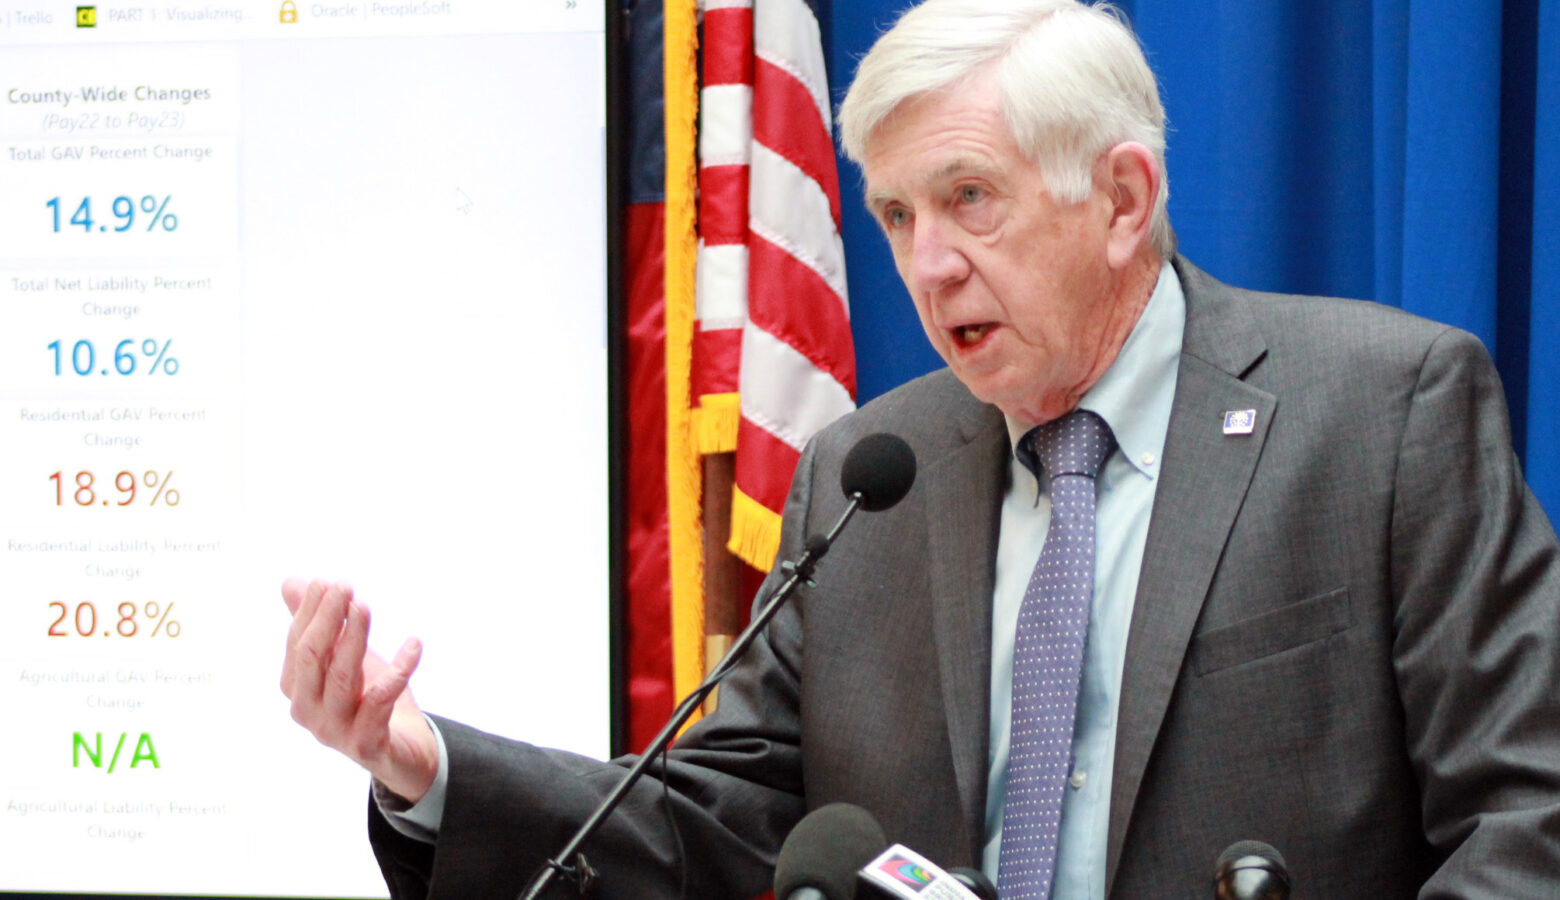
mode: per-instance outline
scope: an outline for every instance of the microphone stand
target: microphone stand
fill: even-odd
[[[728,653],[702,683],[681,702],[667,723],[611,792],[554,858],[549,858],[521,894],[521,900],[536,900],[559,873],[578,885],[580,896],[587,896],[598,878],[579,847],[597,831],[610,814],[642,776],[652,760],[666,749],[681,728],[736,663],[800,584],[815,586],[812,578],[816,565],[863,502],[863,494],[859,491],[849,495],[849,501],[844,511],[827,535],[809,537],[800,558],[782,564],[781,569],[788,576],[754,616],[750,623],[734,641]],[[575,860],[574,866],[562,861],[571,858]]]

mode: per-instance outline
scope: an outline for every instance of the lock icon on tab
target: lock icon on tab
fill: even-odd
[[[281,5],[280,10],[280,23],[285,24],[292,24],[297,23],[298,19],[297,9],[294,0],[284,0]]]

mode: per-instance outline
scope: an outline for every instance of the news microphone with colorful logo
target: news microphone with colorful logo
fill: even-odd
[[[887,897],[920,898],[927,900],[998,900],[997,888],[978,870],[966,868],[943,870],[919,854],[897,844],[882,849],[888,843],[880,825],[869,811],[849,803],[834,803],[816,809],[801,820],[786,839],[778,857],[774,885],[775,900],[850,900]]]
[[[978,870],[963,867],[946,871],[921,855],[899,844],[894,844],[860,870],[859,877],[886,895],[904,900],[998,900],[997,888]]]

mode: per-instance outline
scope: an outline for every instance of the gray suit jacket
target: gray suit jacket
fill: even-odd
[[[1296,898],[1560,897],[1560,559],[1553,530],[1523,481],[1512,451],[1500,384],[1480,343],[1468,334],[1371,304],[1229,289],[1178,259],[1189,312],[1174,404],[1129,638],[1119,713],[1106,878],[1110,898],[1207,898],[1215,856],[1232,841],[1256,838],[1280,848],[1297,876]],[[911,442],[920,463],[915,488],[895,509],[859,516],[818,569],[818,587],[797,596],[722,689],[720,709],[683,737],[664,779],[677,828],[668,825],[660,781],[641,784],[587,851],[610,898],[678,897],[743,899],[764,892],[777,848],[805,810],[839,800],[866,806],[896,839],[947,865],[976,865],[984,838],[993,565],[1009,444],[1001,417],[942,371],[893,391],[821,433],[802,457],[785,514],[783,559],[842,510],[837,471],[846,452],[864,434],[892,430]],[[509,897],[565,839],[622,770],[441,722],[451,756],[449,801],[436,849],[405,840],[370,812],[374,846],[397,897]],[[1225,411],[1256,409],[1254,434],[1223,435]]]

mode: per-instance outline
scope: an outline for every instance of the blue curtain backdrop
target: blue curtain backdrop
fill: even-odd
[[[1168,155],[1172,219],[1184,254],[1223,281],[1250,288],[1372,299],[1472,331],[1488,346],[1504,379],[1517,447],[1531,484],[1553,519],[1560,515],[1560,113],[1560,2],[1531,0],[1335,0],[1308,4],[1286,0],[1119,0],[1137,29],[1159,79],[1171,127]],[[861,400],[866,400],[941,364],[927,346],[876,226],[860,207],[860,173],[842,158],[846,247]],[[834,5],[830,62],[838,101],[860,57],[905,3],[855,0]]]

